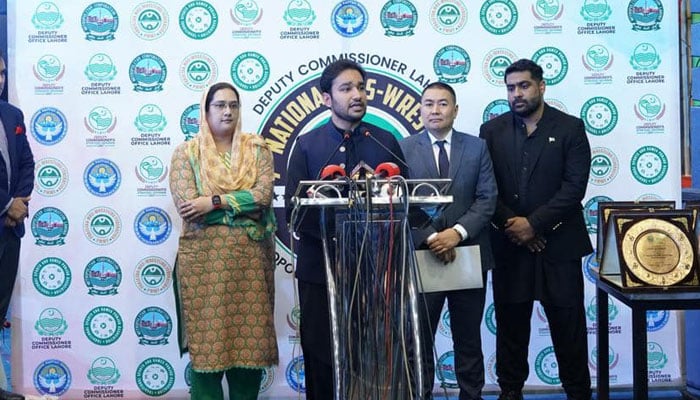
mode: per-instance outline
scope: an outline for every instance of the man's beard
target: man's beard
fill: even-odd
[[[337,118],[352,123],[360,122],[365,115],[368,107],[365,106],[362,112],[358,115],[352,114],[347,110],[341,109],[342,108],[334,104],[333,111]]]
[[[526,118],[530,116],[539,108],[542,103],[542,98],[536,98],[538,99],[520,101],[525,104],[525,108],[520,110],[516,109],[514,104],[511,105],[511,110],[517,115],[522,118]]]

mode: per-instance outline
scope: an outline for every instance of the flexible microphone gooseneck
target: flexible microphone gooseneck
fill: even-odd
[[[363,131],[363,136],[369,138],[379,145],[382,148],[386,151],[395,159],[401,163],[406,169],[408,172],[410,169],[409,165],[400,157],[390,149],[383,143],[373,135],[371,133],[366,127]]]
[[[347,143],[351,136],[351,131],[346,130],[343,134],[343,138],[333,151],[321,166],[321,168],[318,172],[315,179],[316,180],[324,179],[321,177],[324,169],[328,164],[333,157],[337,154],[341,147]]]

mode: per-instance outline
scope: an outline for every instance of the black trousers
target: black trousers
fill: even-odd
[[[426,293],[420,297],[418,307],[420,316],[423,364],[423,376],[424,382],[423,399],[432,399],[432,390],[435,378],[434,345],[434,338],[445,300],[447,300],[454,351],[455,373],[459,389],[459,400],[470,400],[481,399],[481,393],[485,382],[484,361],[482,350],[481,333],[480,329],[485,303],[485,288]],[[482,282],[486,282],[486,273]]]
[[[0,323],[5,320],[9,306],[18,269],[19,256],[20,252],[20,240],[11,229],[5,229],[0,238]],[[0,223],[5,223],[1,219]]]
[[[591,396],[591,382],[588,364],[588,354],[586,320],[583,299],[577,305],[564,307],[542,303],[549,325],[554,350],[558,365],[560,379],[568,398],[574,400],[589,400]],[[528,376],[528,348],[530,337],[533,300],[522,303],[495,303],[497,329],[496,348],[496,370],[499,385],[503,391],[521,390]]]
[[[298,286],[301,316],[300,321],[301,344],[304,360],[304,375],[307,400],[330,400],[334,398],[333,389],[334,385],[333,364],[331,354],[330,312],[328,304],[327,289],[325,285],[299,281]]]

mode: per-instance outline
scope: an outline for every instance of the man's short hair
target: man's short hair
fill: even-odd
[[[448,91],[452,96],[455,103],[456,105],[456,93],[452,87],[452,86],[444,82],[438,81],[431,83],[425,87],[421,95],[421,97],[423,96],[428,89],[442,89]]]
[[[356,62],[346,59],[339,59],[326,66],[321,75],[319,85],[322,93],[331,93],[332,84],[335,78],[336,78],[343,72],[347,70],[355,70],[360,73],[364,81],[366,81],[366,73],[362,67]]]
[[[529,59],[519,59],[506,68],[504,79],[505,80],[509,74],[516,72],[524,72],[529,71],[533,79],[537,82],[542,81],[543,77],[543,70],[538,64],[533,61]]]

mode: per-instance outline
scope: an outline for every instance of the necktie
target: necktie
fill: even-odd
[[[440,140],[435,143],[439,146],[438,162],[439,174],[441,179],[448,178],[449,174],[449,161],[447,153],[445,148],[446,140]]]

